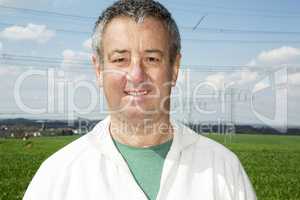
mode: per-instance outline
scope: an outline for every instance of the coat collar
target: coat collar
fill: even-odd
[[[89,140],[92,145],[98,152],[102,154],[108,158],[113,160],[119,163],[124,163],[123,159],[121,155],[118,151],[114,144],[109,131],[110,117],[108,116],[103,120],[99,122],[87,136]],[[199,138],[198,134],[197,134],[186,126],[172,119],[171,118],[171,123],[174,129],[174,136],[173,141],[166,159],[179,159],[180,155],[184,149],[188,148],[191,145],[196,142]]]

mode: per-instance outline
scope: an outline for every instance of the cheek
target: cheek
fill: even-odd
[[[103,85],[104,91],[108,101],[112,103],[117,103],[119,102],[121,97],[124,96],[124,91],[126,80],[125,75],[119,74],[108,74],[103,77]]]
[[[163,92],[167,92],[168,88],[170,88],[171,82],[171,75],[169,71],[163,71],[161,70],[157,73],[155,73],[155,76],[152,76],[153,83]]]

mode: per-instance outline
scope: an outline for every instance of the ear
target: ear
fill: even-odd
[[[181,59],[181,55],[179,52],[176,56],[172,69],[173,69],[172,74],[172,86],[174,87],[176,84],[177,79],[180,65]]]
[[[101,87],[103,86],[103,77],[101,69],[102,69],[102,64],[101,64],[97,55],[93,54],[91,58],[92,60],[93,65],[95,70],[97,81],[98,86]]]

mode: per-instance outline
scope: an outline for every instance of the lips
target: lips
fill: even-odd
[[[147,90],[125,90],[125,93],[130,96],[136,96],[134,97],[144,96],[148,94],[150,92]]]

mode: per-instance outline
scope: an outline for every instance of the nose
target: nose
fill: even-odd
[[[141,63],[139,62],[133,62],[129,72],[127,76],[127,79],[133,83],[136,84],[144,82],[146,78],[146,75],[143,68]]]

